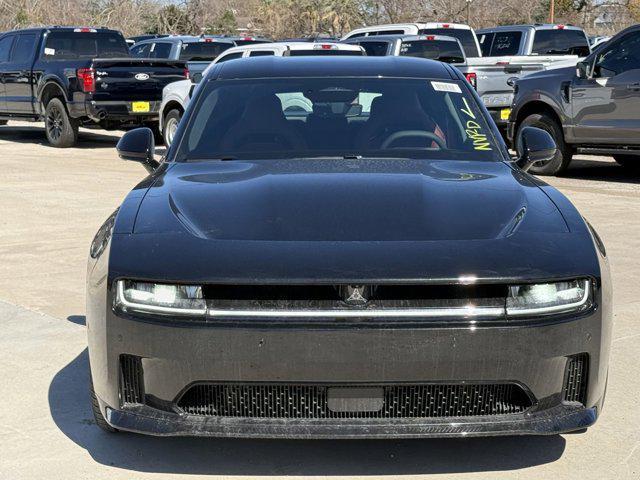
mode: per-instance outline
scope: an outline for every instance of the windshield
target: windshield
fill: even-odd
[[[222,52],[233,46],[232,44],[219,42],[208,42],[191,42],[182,44],[179,59],[185,61],[212,61]]]
[[[58,60],[102,58],[130,57],[129,49],[123,36],[116,32],[54,32],[48,33],[44,51],[44,58],[50,60]]]
[[[453,28],[430,28],[428,29],[423,29],[419,31],[419,35],[440,35],[452,37],[458,39],[462,45],[467,57],[479,57],[480,55],[476,42],[475,36],[471,29]]]
[[[377,157],[426,158],[491,161],[501,157],[496,154],[497,144],[480,109],[464,82],[448,80],[374,78],[279,78],[269,79],[207,81],[201,90],[176,156],[177,161],[216,159],[248,159],[330,157]]]
[[[465,63],[464,55],[460,47],[457,42],[451,41],[414,40],[416,41],[403,41],[400,48],[400,55],[437,60],[449,63]]]
[[[590,51],[587,39],[583,32],[578,30],[554,29],[536,30],[532,51],[533,54],[546,55],[572,55],[585,56],[589,55]]]

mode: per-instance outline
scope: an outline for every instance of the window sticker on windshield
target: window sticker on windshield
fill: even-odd
[[[51,56],[55,55],[55,49],[51,48],[45,48],[44,51],[45,55],[51,55]]]
[[[461,98],[465,106],[460,110],[468,117],[465,127],[466,134],[472,139],[474,148],[475,150],[486,151],[490,151],[492,150],[486,134],[482,132],[482,126],[476,121],[476,117],[465,97]]]
[[[431,81],[431,84],[434,90],[437,91],[455,93],[462,93],[460,88],[458,84],[454,83],[441,82]]]

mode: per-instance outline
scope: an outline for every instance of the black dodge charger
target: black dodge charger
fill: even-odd
[[[166,157],[156,161],[151,130],[131,130],[118,143],[120,157],[142,163],[150,172],[99,230],[91,246],[88,270],[87,314],[94,414],[100,428],[162,435],[317,438],[404,437],[546,434],[585,429],[596,421],[605,398],[612,320],[611,289],[606,251],[598,235],[564,196],[525,171],[554,157],[556,146],[546,132],[530,127],[521,130],[522,157],[512,159],[477,95],[457,70],[444,63],[412,58],[262,58],[228,61],[212,68],[197,88]]]

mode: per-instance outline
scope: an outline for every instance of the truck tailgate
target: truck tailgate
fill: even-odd
[[[158,101],[162,99],[162,89],[170,83],[186,79],[186,63],[181,61],[146,59],[123,58],[121,59],[94,59],[92,65],[95,70],[95,92],[92,100],[99,101]]]

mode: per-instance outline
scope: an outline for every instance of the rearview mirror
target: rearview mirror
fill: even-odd
[[[584,61],[582,61],[577,63],[576,68],[576,73],[577,77],[581,79],[585,79],[589,78],[590,74],[590,62]]]
[[[553,138],[547,131],[534,127],[526,126],[520,132],[518,140],[519,150],[519,157],[515,163],[524,171],[529,170],[533,165],[540,166],[552,160],[555,156],[557,152],[557,147]]]
[[[125,160],[140,162],[150,174],[159,166],[159,162],[155,160],[155,143],[153,133],[149,128],[144,127],[131,130],[124,134],[117,144],[116,148],[120,157]]]

